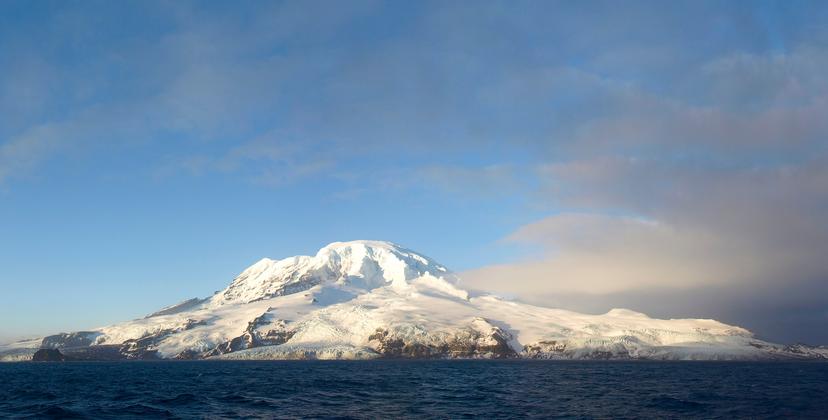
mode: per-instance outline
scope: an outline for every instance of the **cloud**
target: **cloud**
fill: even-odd
[[[826,319],[828,304],[828,271],[822,251],[828,247],[828,224],[824,223],[828,202],[828,155],[816,155],[802,162],[759,166],[733,167],[648,159],[601,158],[542,166],[538,171],[545,180],[543,198],[575,212],[553,215],[518,229],[506,240],[537,249],[532,258],[463,273],[466,282],[476,288],[495,291],[545,305],[600,312],[616,307],[631,307],[665,317],[699,316],[714,317],[751,328],[761,335],[783,341],[828,342],[824,329],[814,327]]]
[[[432,165],[419,168],[408,178],[425,184],[428,188],[442,190],[449,194],[466,198],[473,197],[502,197],[505,190],[511,190],[515,192],[526,189],[520,181],[518,170],[511,165],[496,164],[479,167],[472,167],[456,165]]]
[[[828,93],[828,82],[821,76],[822,70],[828,63],[828,56],[824,48],[808,45],[799,47],[788,53],[754,54],[739,52],[724,56],[709,62],[701,68],[701,77],[709,86],[704,98],[732,109],[753,109],[770,106],[806,104],[812,102],[818,97],[821,102]]]
[[[389,6],[371,1],[342,7],[260,3],[247,10],[176,3],[130,10],[104,10],[119,15],[138,14],[161,28],[143,29],[136,38],[134,26],[108,28],[115,33],[111,43],[87,29],[105,18],[66,7],[42,18],[53,29],[32,41],[24,37],[7,37],[8,62],[20,63],[21,68],[0,76],[0,85],[51,88],[17,90],[5,98],[43,112],[44,104],[59,103],[61,109],[128,107],[144,124],[129,136],[152,146],[188,149],[189,155],[177,157],[189,167],[206,156],[216,160],[220,152],[272,129],[301,134],[294,139],[327,148],[338,163],[362,155],[379,163],[404,154],[424,173],[431,171],[433,155],[463,154],[480,157],[481,172],[484,166],[509,166],[505,152],[518,149],[535,159],[558,159],[600,153],[631,154],[647,147],[677,154],[700,144],[729,146],[734,136],[776,139],[785,134],[789,144],[801,142],[800,150],[807,148],[814,133],[824,129],[824,102],[801,100],[819,81],[823,50],[805,46],[788,54],[765,55],[740,52],[721,55],[675,47],[686,41],[687,16],[705,16],[711,7],[680,7],[678,11],[604,5],[617,13],[595,14],[595,6],[557,6],[561,13],[552,13],[541,5],[525,5],[525,10],[511,10],[506,3],[492,2],[473,8],[434,4],[409,10],[403,26],[387,28],[380,17]],[[749,116],[718,105],[735,102],[757,86],[782,85],[793,109],[764,108]],[[736,11],[728,7],[716,12],[717,19],[731,23],[737,33],[753,33],[757,29],[736,18]],[[31,111],[32,126],[68,122],[77,117]],[[82,66],[58,61],[54,52],[68,48],[89,58]],[[672,78],[667,91],[635,76],[635,72]],[[728,91],[721,86],[734,86],[746,69],[751,69],[751,82]],[[656,37],[632,22],[643,21],[656,26],[663,36]],[[325,165],[313,159],[297,165],[307,172]],[[697,67],[678,73],[675,67],[689,62]],[[763,105],[783,94],[763,93]],[[43,41],[49,48],[38,54],[34,42]],[[555,47],[537,44],[538,39],[555,40]],[[706,25],[715,25],[702,19],[704,28],[694,30],[707,37]],[[618,55],[619,51],[635,52],[634,59]],[[72,37],[54,36],[67,31]]]
[[[47,156],[52,153],[56,146],[56,141],[54,128],[47,125],[33,128],[8,142],[0,145],[0,185],[8,178],[29,170]]]
[[[220,165],[232,165],[251,156],[212,158],[219,142],[228,150],[264,132],[284,126],[294,132],[303,127],[284,123],[298,120],[297,111],[306,112],[312,104],[300,100],[310,86],[335,69],[327,44],[347,25],[377,7],[371,2],[356,2],[343,7],[283,4],[259,5],[258,13],[246,14],[245,9],[217,10],[185,3],[97,8],[94,12],[64,5],[27,16],[21,22],[0,20],[0,59],[7,64],[0,78],[0,182],[34,171],[44,162],[68,149],[82,157],[107,148],[110,153],[139,148],[188,149],[189,155],[175,158],[191,171],[201,171],[207,160],[221,159]],[[299,162],[295,155],[285,170],[258,174],[261,183],[288,182],[297,174],[317,173],[327,164],[315,159]],[[26,25],[50,29],[32,34]],[[131,25],[136,20],[147,24],[139,28]],[[143,162],[148,168],[160,162]],[[296,102],[295,112],[286,104]]]
[[[812,219],[793,222],[821,230],[801,238],[777,224],[784,224],[788,217],[801,217],[805,214],[770,215],[774,220],[762,232],[745,232],[736,228],[716,230],[695,225],[675,225],[620,216],[588,215],[580,213],[555,215],[521,228],[507,239],[536,250],[533,257],[511,263],[486,267],[462,273],[465,285],[480,290],[486,290],[542,305],[601,313],[614,307],[630,307],[661,317],[711,317],[749,327],[761,335],[779,340],[824,343],[828,338],[824,331],[813,327],[826,318],[828,276],[821,250],[828,244],[828,234],[814,223],[822,219]]]
[[[621,217],[580,214],[563,214],[550,217],[521,228],[507,240],[540,247],[540,258],[519,263],[492,267],[466,274],[467,278],[487,289],[531,295],[543,294],[548,296],[560,293],[579,293],[600,295],[642,288],[674,289],[678,292],[684,289],[724,281],[742,281],[747,274],[741,267],[751,258],[744,255],[740,244],[708,233],[682,229],[651,221]]]
[[[594,109],[585,110],[568,99],[559,104],[574,117],[549,134],[563,141],[549,143],[555,157],[535,167],[540,186],[534,197],[555,211],[553,215],[517,229],[505,242],[536,250],[528,258],[463,273],[466,284],[540,304],[596,312],[616,307],[632,307],[660,317],[712,317],[749,327],[762,336],[782,341],[828,342],[824,326],[828,318],[828,272],[822,251],[828,248],[828,140],[827,136],[828,89],[820,70],[828,55],[823,48],[804,44],[787,53],[748,54],[743,52],[724,55],[691,67],[677,86],[656,93],[640,83],[627,84],[576,70],[537,73],[536,83],[557,88],[563,79],[576,92],[583,92]]]
[[[592,121],[579,127],[573,140],[577,150],[591,152],[597,149],[604,152],[627,153],[645,150],[668,154],[703,155],[717,153],[727,158],[763,157],[773,153],[803,155],[824,140],[823,134],[828,127],[828,123],[823,117],[828,111],[828,96],[800,106],[784,107],[774,107],[746,114],[742,111],[730,111],[717,107],[692,106],[665,100],[641,100],[628,104],[632,112],[621,112],[617,115]]]
[[[211,155],[189,155],[169,158],[154,171],[157,178],[165,178],[177,175],[183,172],[193,176],[201,176],[219,174],[239,176],[251,182],[271,186],[280,186],[333,170],[336,164],[334,159],[320,147],[313,148],[310,143],[293,140],[288,134],[272,131],[256,137],[250,140]]]
[[[45,122],[41,124],[34,125],[6,139],[0,145],[0,185],[10,179],[30,176],[46,162],[59,156],[67,156],[79,153],[98,141],[103,143],[119,141],[131,141],[130,133],[136,132],[136,126],[141,123],[118,108],[102,109],[95,106],[75,111],[70,118]]]

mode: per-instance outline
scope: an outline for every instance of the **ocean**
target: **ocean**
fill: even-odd
[[[828,418],[828,363],[656,362],[597,362],[456,360],[448,361],[383,361],[254,361],[8,363],[0,365],[0,417],[5,418],[321,418],[737,418]]]

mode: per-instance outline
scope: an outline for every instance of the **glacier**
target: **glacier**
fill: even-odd
[[[162,309],[143,318],[85,331],[62,333],[0,346],[0,361],[29,361],[38,349],[58,349],[71,360],[192,359],[220,360],[426,358],[485,358],[667,360],[778,360],[815,359],[828,360],[828,348],[777,344],[758,339],[748,330],[709,319],[655,319],[629,309],[614,309],[599,316],[531,305],[484,293],[471,293],[462,287],[462,279],[444,266],[423,255],[389,242],[377,241],[335,242],[322,248],[315,256],[298,256],[277,260],[263,258],[239,274],[226,288],[205,299],[194,298]]]

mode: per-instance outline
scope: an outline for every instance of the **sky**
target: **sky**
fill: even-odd
[[[430,256],[460,273],[465,286],[540,305],[599,313],[622,306],[655,316],[713,318],[748,328],[760,337],[781,342],[828,344],[828,85],[828,3],[816,1],[588,1],[402,1],[202,2],[5,0],[0,9],[0,341],[96,327],[141,316],[180,300],[211,295],[257,259],[313,254],[329,242],[362,239],[388,240]]]

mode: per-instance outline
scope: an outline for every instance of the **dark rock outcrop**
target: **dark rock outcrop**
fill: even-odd
[[[553,355],[563,356],[567,350],[567,344],[564,342],[560,342],[553,340],[549,341],[540,341],[536,343],[524,345],[523,351],[526,356],[532,358],[548,358]]]
[[[558,340],[541,341],[523,346],[523,357],[535,359],[552,359],[567,360],[571,359],[580,360],[629,360],[642,358],[630,350],[635,348],[636,338],[632,337],[617,337],[615,342],[608,342],[596,347],[580,348],[569,343],[565,340],[557,341]]]
[[[369,336],[369,341],[377,341],[376,351],[384,357],[391,358],[442,358],[448,356],[449,346],[445,342],[437,345],[430,345],[419,343],[408,343],[385,329],[379,328],[375,333]]]
[[[182,331],[189,330],[203,325],[207,325],[207,322],[203,320],[187,319],[185,324],[177,328],[163,329],[153,333],[145,335],[137,339],[128,340],[122,343],[120,347],[119,351],[126,359],[151,360],[158,359],[157,345],[168,336]]]
[[[810,346],[805,344],[797,343],[798,344],[789,345],[784,347],[783,352],[794,356],[795,357],[800,357],[804,359],[809,359],[824,360],[828,359],[828,352],[826,346]]]
[[[174,359],[179,360],[197,360],[202,358],[202,354],[201,353],[194,350],[185,350],[174,357]]]
[[[430,340],[418,341],[413,341],[392,331],[380,328],[367,338],[371,341],[376,342],[376,351],[384,357],[391,358],[513,358],[519,356],[509,345],[512,335],[498,327],[493,326],[483,319],[478,319],[474,322],[483,323],[489,327],[488,332],[471,326],[457,332],[450,336],[443,336],[433,335]]]
[[[128,359],[120,351],[122,345],[93,345],[91,346],[61,349],[67,360],[76,361],[115,361]]]
[[[272,315],[268,311],[249,322],[243,334],[219,345],[214,349],[204,353],[203,357],[210,357],[242,350],[263,346],[279,345],[287,342],[294,335],[294,331],[288,330],[285,320],[277,320],[272,323],[273,327],[266,331],[262,331],[258,328],[268,325],[272,325],[269,319]]]
[[[41,362],[62,362],[67,360],[66,358],[59,350],[55,349],[44,348],[39,350],[35,352],[32,358],[32,361]]]
[[[178,329],[164,329],[151,334],[146,334],[140,338],[127,340],[122,343],[119,352],[129,359],[150,360],[158,359],[156,346],[161,341],[168,336],[178,331]]]

